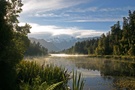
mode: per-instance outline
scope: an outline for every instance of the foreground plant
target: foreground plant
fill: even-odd
[[[73,71],[73,76],[72,80],[73,78],[72,86],[72,90],[83,90],[84,84],[84,80],[80,79],[82,78],[82,74],[80,72],[78,76],[77,70],[76,72]]]
[[[52,89],[48,89],[51,90],[55,87],[55,90],[62,90],[67,87],[67,85],[66,87],[67,83],[69,77],[69,73],[68,75],[67,70],[63,69],[63,68],[52,65],[43,65],[41,66],[35,62],[26,61],[22,61],[21,63],[17,65],[17,72],[18,82],[21,90],[46,90],[50,85]]]

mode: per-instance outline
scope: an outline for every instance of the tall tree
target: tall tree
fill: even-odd
[[[19,63],[20,59],[21,61],[23,57],[25,51],[29,45],[29,41],[27,35],[28,32],[29,34],[30,25],[26,24],[25,26],[18,26],[19,20],[16,18],[20,16],[18,15],[22,10],[21,8],[23,4],[22,4],[21,0],[0,0],[0,90],[15,90],[17,89],[16,82],[16,74],[15,67],[17,63]]]

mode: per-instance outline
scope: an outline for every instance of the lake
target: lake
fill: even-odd
[[[82,73],[83,78],[85,82],[84,90],[118,90],[119,88],[119,87],[115,85],[116,80],[122,77],[127,78],[132,77],[132,79],[135,75],[135,63],[122,60],[107,59],[103,58],[91,58],[86,55],[75,55],[57,54],[50,54],[52,55],[43,59],[37,60],[41,63],[50,63],[55,65],[60,66],[66,69],[68,69],[69,72],[76,71]],[[71,87],[72,80],[71,79],[68,83],[69,86]],[[125,90],[124,88],[121,90]]]

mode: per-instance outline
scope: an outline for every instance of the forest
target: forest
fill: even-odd
[[[77,42],[75,45],[70,48],[66,50],[64,50],[61,52],[76,54],[87,54],[104,55],[125,55],[134,56],[135,54],[135,11],[133,11],[133,12],[129,10],[129,12],[128,17],[123,17],[123,19],[122,26],[119,21],[115,23],[112,27],[111,25],[111,29],[108,33],[104,34],[104,33],[99,37],[101,38],[93,39],[81,42]]]
[[[44,56],[48,54],[48,49],[42,46],[42,44],[41,46],[39,42],[35,43],[37,42],[30,42],[30,44],[28,48],[25,53],[25,56]]]

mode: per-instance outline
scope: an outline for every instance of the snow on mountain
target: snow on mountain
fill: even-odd
[[[35,41],[38,42],[43,46],[47,48],[48,48],[48,50],[49,52],[54,51],[60,51],[64,49],[67,49],[73,46],[76,42],[81,41],[88,40],[93,38],[97,38],[97,37],[83,38],[76,38],[72,36],[68,35],[54,35],[56,36],[47,37],[49,38],[40,39],[30,38],[31,41]]]

